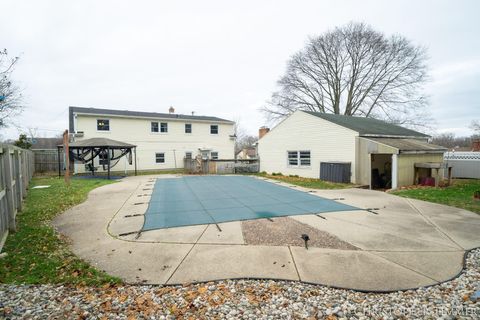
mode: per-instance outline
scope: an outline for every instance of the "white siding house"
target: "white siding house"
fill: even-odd
[[[302,177],[319,178],[320,164],[322,162],[338,161],[355,163],[355,138],[359,133],[301,111],[297,111],[284,120],[258,141],[258,154],[260,161],[260,171],[265,171],[269,173],[276,172],[280,172],[286,175],[298,175]],[[310,160],[308,165],[306,159],[302,165],[302,158],[295,166],[295,161],[289,161],[288,152],[297,152],[297,157],[302,152],[301,156],[307,156],[306,152],[310,152]],[[355,181],[354,174],[351,181]]]
[[[281,122],[269,132],[261,136],[258,142],[258,156],[260,160],[260,171],[312,178],[320,178],[331,181],[356,183],[380,189],[393,188],[419,183],[425,178],[432,178],[432,172],[427,170],[417,170],[424,163],[436,163],[441,167],[445,148],[427,143],[428,135],[382,121],[370,118],[300,111],[296,111]],[[438,178],[438,169],[435,176]]]
[[[75,141],[86,139],[103,137],[136,145],[137,170],[154,170],[183,168],[185,157],[195,157],[199,155],[213,159],[234,159],[234,122],[216,117],[185,115],[170,113],[154,113],[92,108],[70,107],[70,132],[74,133]],[[134,170],[133,164],[129,165],[123,158],[114,170]],[[75,172],[82,172],[86,169],[80,164],[75,164]],[[95,159],[95,166],[99,166],[99,159]]]

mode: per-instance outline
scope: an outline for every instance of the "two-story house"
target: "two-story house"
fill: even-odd
[[[204,158],[215,159],[233,159],[235,139],[234,130],[234,122],[216,117],[176,114],[172,106],[168,113],[143,112],[93,108],[75,107],[71,106],[69,110],[69,131],[74,134],[75,141],[93,138],[103,137],[136,145],[136,156],[138,170],[156,170],[182,168],[184,164],[184,158],[194,158],[199,155]],[[118,164],[122,169],[133,170],[133,166],[126,163]],[[78,164],[74,167],[76,172],[84,172],[84,166]],[[95,159],[95,166],[101,165],[102,159]]]

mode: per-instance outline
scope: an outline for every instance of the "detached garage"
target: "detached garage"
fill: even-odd
[[[258,143],[258,153],[260,161],[260,171],[277,172],[287,175],[295,175],[337,182],[349,182],[379,189],[384,188],[396,188],[422,182],[429,184],[443,176],[443,155],[445,148],[427,143],[429,136],[422,133],[375,119],[301,111],[296,111],[261,138]]]

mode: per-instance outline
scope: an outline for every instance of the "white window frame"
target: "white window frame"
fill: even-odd
[[[287,166],[290,167],[298,167],[299,160],[298,157],[298,151],[294,151],[290,150],[288,151],[287,152]],[[293,159],[297,160],[296,161],[296,164],[292,164],[290,163],[290,159],[294,160]],[[295,158],[292,157],[292,158],[290,156],[291,153],[295,153]]]
[[[309,150],[299,150],[298,154],[299,164],[300,167],[310,167],[311,165],[311,151]],[[303,158],[304,159],[308,159],[308,164],[302,164],[302,157],[302,153],[308,153],[308,158]]]
[[[219,158],[219,153],[216,151],[211,151],[210,154],[210,158],[213,160],[218,160]],[[212,154],[216,154],[215,156]]]
[[[97,118],[96,121],[96,126],[97,132],[110,132],[111,128],[110,121],[110,119],[102,118]],[[99,130],[99,121],[108,121],[108,130]]]
[[[217,124],[211,124],[210,127],[210,134],[213,135],[218,135],[220,130],[219,129],[219,125]],[[212,133],[212,127],[215,126],[216,126],[217,129],[216,130],[217,132],[216,133]]]
[[[287,165],[288,167],[297,168],[310,168],[311,166],[311,152],[310,150],[288,150],[287,153]],[[310,155],[310,156],[309,158],[302,158],[305,159],[309,159],[309,164],[302,164],[301,152],[302,153],[307,153],[307,151]],[[296,156],[295,158],[290,158],[290,154],[295,152]],[[290,161],[292,159],[295,159],[297,164],[291,164]]]
[[[165,152],[156,152],[155,155],[155,162],[156,164],[160,164],[161,165],[166,163],[166,159]],[[161,162],[157,161],[159,156],[159,155],[163,155],[163,162]]]
[[[151,133],[159,133],[160,129],[160,126],[158,121],[152,121],[151,124]],[[153,124],[156,124],[156,127],[157,131],[154,131],[153,128]]]
[[[185,158],[188,159],[193,159],[193,152],[189,151],[186,151],[185,154]],[[187,154],[190,154],[190,157],[187,157]]]
[[[184,133],[187,134],[192,134],[193,130],[193,125],[190,123],[185,123],[184,128]],[[190,132],[187,132],[187,125],[191,126],[190,127]]]
[[[168,133],[168,122],[160,122],[159,125],[159,133],[165,134]],[[163,130],[163,126],[161,125],[165,125],[165,129],[167,130],[163,131],[161,130]]]

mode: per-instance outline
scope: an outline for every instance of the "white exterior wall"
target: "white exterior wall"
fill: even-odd
[[[75,131],[84,131],[84,136],[75,138],[76,141],[97,137],[102,137],[137,145],[137,170],[155,170],[183,168],[183,160],[186,152],[192,152],[193,157],[200,153],[199,149],[208,149],[218,153],[219,159],[234,159],[234,140],[229,136],[234,134],[234,127],[232,123],[218,122],[207,122],[195,120],[171,119],[136,118],[129,117],[76,114],[74,121]],[[164,122],[168,122],[168,133],[151,132],[151,122]],[[97,119],[110,119],[110,131],[97,131]],[[111,171],[124,171],[127,164],[124,157]],[[155,163],[155,155],[158,151],[165,153],[165,163]],[[210,125],[219,125],[219,134],[210,134]],[[185,123],[192,123],[192,133],[185,133]],[[76,164],[76,172],[84,172],[84,164]],[[134,170],[134,161],[131,165],[127,165],[127,170]],[[95,166],[98,166],[98,158],[95,158]],[[101,165],[97,170],[102,171]]]
[[[267,173],[280,172],[285,175],[298,175],[302,177],[316,178],[320,178],[320,162],[351,162],[351,181],[356,183],[355,171],[356,165],[355,161],[356,145],[356,137],[358,133],[354,131],[301,111],[296,111],[265,135],[258,143],[258,152],[260,160],[260,171],[266,171]],[[307,167],[292,167],[288,165],[287,158],[287,151],[311,151],[311,166]]]

